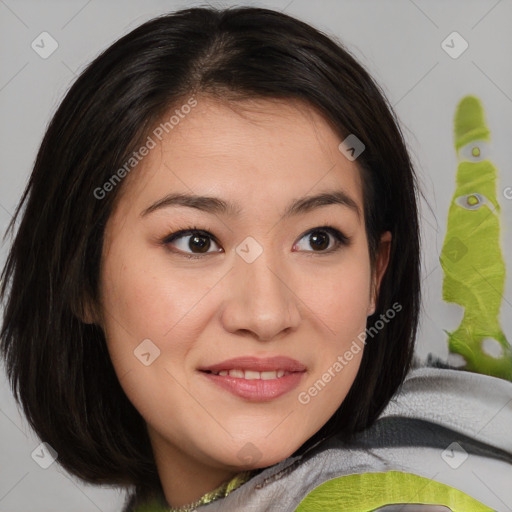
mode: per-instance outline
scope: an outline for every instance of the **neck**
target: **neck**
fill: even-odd
[[[171,507],[176,508],[192,503],[199,499],[205,494],[215,489],[235,476],[237,472],[206,465],[185,454],[176,447],[168,444],[153,431],[150,436],[155,456],[155,461],[166,500]]]

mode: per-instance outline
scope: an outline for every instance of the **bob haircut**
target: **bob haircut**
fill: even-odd
[[[88,304],[97,305],[103,232],[124,182],[98,200],[96,192],[143,142],[168,111],[192,96],[206,94],[224,102],[252,99],[299,100],[319,112],[341,138],[354,133],[366,146],[357,160],[363,180],[365,226],[372,270],[381,233],[388,230],[392,233],[390,258],[370,326],[398,303],[402,308],[396,320],[387,323],[367,343],[358,374],[345,401],[323,427],[295,452],[295,456],[324,437],[337,434],[344,439],[372,424],[398,389],[412,365],[420,305],[420,240],[415,173],[395,114],[379,86],[343,46],[307,24],[282,13],[266,9],[241,7],[228,9],[194,8],[177,11],[148,21],[115,42],[87,66],[68,91],[47,128],[30,177],[5,236],[14,229],[16,218],[21,220],[1,276],[0,299],[4,305],[1,348],[10,385],[33,430],[57,451],[60,464],[69,472],[90,483],[135,486],[140,489],[154,489],[160,485],[145,422],[123,392],[110,359],[101,327],[82,321]]]

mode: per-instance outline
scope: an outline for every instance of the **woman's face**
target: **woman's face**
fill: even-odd
[[[157,461],[227,471],[269,466],[287,457],[324,425],[343,401],[356,376],[362,356],[361,333],[365,331],[367,316],[373,312],[372,279],[364,219],[361,175],[355,161],[349,161],[338,148],[341,140],[323,119],[312,110],[294,103],[263,100],[245,103],[243,112],[209,98],[198,96],[195,108],[183,109],[178,123],[150,134],[149,153],[130,171],[118,204],[106,227],[101,272],[101,321],[114,367],[123,389],[146,422]],[[388,243],[382,243],[375,277],[377,286],[387,263]],[[194,231],[170,237],[183,229]]]

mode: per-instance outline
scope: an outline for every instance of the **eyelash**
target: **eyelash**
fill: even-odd
[[[321,226],[309,230],[300,236],[299,240],[316,231],[325,232],[331,235],[334,239],[334,246],[327,250],[316,252],[318,251],[305,251],[315,254],[331,254],[350,244],[351,239],[335,228],[331,226]],[[185,229],[174,232],[162,239],[161,243],[166,246],[172,242],[180,238],[195,234],[199,234],[208,237],[220,246],[220,244],[215,237],[206,230],[201,229],[195,226],[192,226]],[[188,259],[199,259],[209,255],[210,254],[215,254],[218,252],[199,254],[185,253],[179,250],[171,250],[175,253]]]

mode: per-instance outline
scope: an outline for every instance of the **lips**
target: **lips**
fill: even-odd
[[[270,401],[289,392],[298,386],[307,369],[304,365],[293,359],[281,356],[269,358],[242,357],[229,360],[206,367],[199,368],[208,381],[238,397],[251,401],[258,402]]]
[[[214,373],[218,373],[222,371],[239,370],[257,372],[276,372],[280,370],[291,373],[298,372],[302,372],[306,370],[305,366],[296,360],[282,356],[277,356],[269,358],[241,357],[228,360],[210,366],[199,368],[199,370]]]
[[[215,374],[213,375],[227,376],[238,378],[242,378],[246,380],[254,380],[258,379],[265,380],[270,380],[283,377],[292,373],[281,369],[276,371],[266,371],[260,372],[252,370],[234,369],[232,370],[223,370],[216,372],[214,371],[210,373]]]

